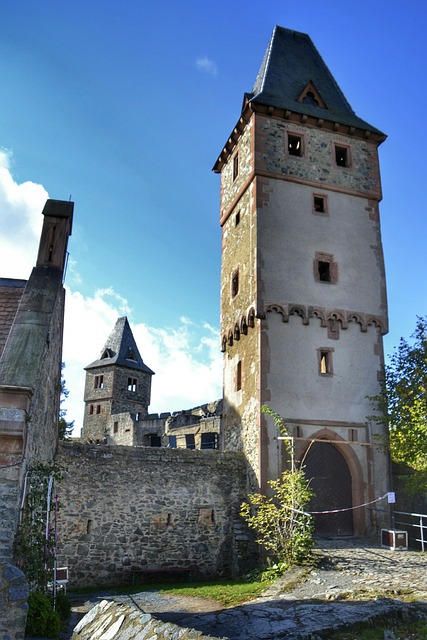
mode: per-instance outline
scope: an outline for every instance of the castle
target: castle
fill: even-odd
[[[387,332],[387,302],[379,216],[381,193],[378,148],[386,135],[356,116],[307,34],[275,27],[252,92],[245,94],[241,114],[213,167],[221,176],[220,222],[222,229],[221,346],[224,356],[223,400],[181,415],[149,415],[152,370],[143,361],[126,319],[120,318],[98,358],[86,367],[85,412],[82,442],[59,443],[55,458],[65,471],[59,490],[62,505],[58,552],[62,564],[68,566],[71,586],[127,582],[134,571],[194,566],[204,575],[238,574],[252,564],[255,551],[240,518],[238,508],[250,490],[268,491],[268,481],[277,478],[287,463],[285,447],[271,418],[261,411],[265,404],[285,418],[298,460],[303,458],[316,495],[312,511],[336,511],[315,517],[318,535],[362,535],[372,533],[382,524],[382,511],[362,507],[390,490],[390,470],[385,431],[369,416],[374,412],[368,397],[378,394],[383,362],[382,336]],[[0,366],[0,486],[4,496],[12,496],[8,508],[8,527],[1,530],[3,568],[11,562],[11,541],[18,522],[26,469],[31,462],[54,457],[53,412],[56,408],[61,355],[63,298],[62,277],[73,204],[48,200],[37,268],[45,278],[37,280],[38,295],[31,295],[31,283],[17,283],[9,297],[6,283],[0,283],[0,307],[7,297],[15,305],[5,324]],[[0,588],[9,588],[1,568]]]

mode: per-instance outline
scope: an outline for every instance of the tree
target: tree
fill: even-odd
[[[70,422],[67,422],[66,417],[66,410],[60,407],[59,413],[58,430],[58,434],[59,440],[68,440],[72,436],[74,424],[74,421]],[[62,405],[63,401],[68,397],[69,393],[68,389],[66,387],[66,382],[63,376],[63,371],[65,367],[65,363],[62,363],[61,368],[61,379],[60,383],[61,389],[61,394],[60,405]]]
[[[415,476],[418,489],[427,488],[427,317],[418,317],[415,331],[412,335],[411,344],[402,337],[398,347],[394,350],[389,363],[385,367],[384,383],[382,393],[374,399],[385,417],[389,428],[390,450],[393,462],[406,464],[416,472]]]
[[[269,498],[262,494],[250,494],[248,498],[249,502],[242,503],[240,513],[247,523],[248,527],[254,529],[257,534],[257,541],[261,544],[272,559],[282,564],[284,568],[301,563],[309,558],[313,543],[313,527],[312,516],[305,511],[312,497],[313,493],[305,476],[303,467],[295,468],[291,440],[284,440],[291,458],[291,469],[284,471],[279,479],[268,482],[273,491],[273,497]],[[284,420],[269,408],[263,406],[262,410],[273,417],[280,433],[288,438]]]

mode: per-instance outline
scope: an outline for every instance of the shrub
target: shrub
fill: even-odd
[[[61,622],[59,613],[53,610],[52,600],[44,594],[39,592],[33,592],[29,594],[28,603],[29,607],[26,626],[26,635],[36,637],[46,637],[57,638],[61,628]]]

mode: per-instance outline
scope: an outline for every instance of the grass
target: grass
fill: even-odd
[[[223,579],[225,580],[207,581],[199,581],[191,583],[186,582],[172,583],[156,583],[152,582],[136,585],[121,585],[116,587],[100,588],[98,589],[90,588],[71,590],[70,593],[83,595],[92,593],[96,591],[100,591],[117,595],[127,595],[144,591],[153,590],[158,591],[161,593],[179,596],[200,597],[210,599],[216,601],[222,607],[227,607],[236,606],[240,604],[251,600],[257,597],[272,584],[273,581],[262,581],[240,579],[232,580]]]

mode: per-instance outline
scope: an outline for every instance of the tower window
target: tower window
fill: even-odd
[[[95,376],[94,383],[94,388],[97,389],[102,389],[104,385],[104,382],[103,375],[97,375],[99,376]]]
[[[114,423],[113,430],[114,434],[117,434],[118,432],[118,423],[116,420]]]
[[[314,277],[317,282],[319,282],[335,284],[338,279],[338,265],[333,259],[333,255],[321,252],[316,252],[313,265],[314,271]]]
[[[128,379],[127,390],[135,393],[137,390],[137,380],[138,379],[129,377]]]
[[[239,173],[239,155],[240,154],[236,153],[233,159],[233,182],[238,177]]]
[[[332,359],[332,355],[333,349],[322,348],[318,350],[318,371],[320,375],[325,376],[329,376],[333,374]]]
[[[98,404],[96,407],[96,414],[100,414],[101,412],[101,405]]]
[[[240,222],[240,210],[238,211],[237,212],[235,216],[235,226],[238,226]]]
[[[239,271],[238,269],[233,272],[231,284],[231,293],[233,299],[238,293],[239,291]]]
[[[288,133],[287,144],[288,154],[295,156],[303,156],[303,141],[302,136]]]
[[[350,152],[349,147],[337,145],[335,145],[335,157],[336,165],[342,167],[350,167]]]
[[[92,415],[93,415],[94,411],[94,406],[92,403],[89,408],[89,414]]]
[[[321,195],[313,194],[313,212],[317,214],[327,214],[327,200],[326,196]]]
[[[240,359],[237,364],[236,371],[236,391],[240,391],[242,388],[242,363]]]

